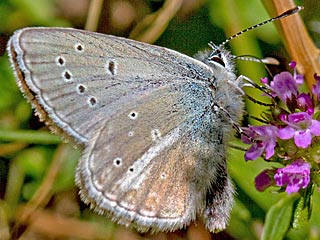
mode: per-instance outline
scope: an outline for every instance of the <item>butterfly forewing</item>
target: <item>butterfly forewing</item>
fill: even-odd
[[[212,72],[205,64],[171,50],[136,42],[121,38],[71,29],[49,28],[31,28],[17,31],[12,39],[9,47],[19,79],[19,85],[31,100],[36,95],[37,100],[32,102],[44,119],[64,130],[82,144],[87,141],[94,129],[98,128],[103,119],[112,117],[125,104],[132,101],[139,95],[147,94],[154,89],[176,81],[186,81],[197,75],[200,82],[209,80]],[[167,63],[175,59],[181,59],[172,65]],[[181,61],[186,57],[189,61]]]

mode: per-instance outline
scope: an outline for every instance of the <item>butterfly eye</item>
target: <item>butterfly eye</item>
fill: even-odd
[[[214,62],[220,64],[221,66],[225,67],[225,64],[222,58],[222,55],[220,50],[218,49],[216,49],[216,50],[212,52],[210,56],[209,55],[208,59],[210,62]]]
[[[214,55],[209,57],[208,59],[210,62],[214,62],[219,64],[224,67],[225,67],[225,64],[221,57],[221,56],[220,52],[218,55]]]

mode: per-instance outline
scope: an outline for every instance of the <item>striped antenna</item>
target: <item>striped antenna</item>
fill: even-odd
[[[286,11],[280,15],[276,17],[272,18],[245,29],[233,35],[228,38],[217,47],[217,49],[221,49],[224,45],[234,38],[244,33],[253,29],[261,26],[268,23],[284,18],[296,13],[302,10],[303,8],[302,6],[298,6],[296,7]]]
[[[254,56],[249,55],[235,56],[232,55],[232,57],[235,57],[233,58],[239,60],[250,61],[255,62],[262,63],[270,65],[278,65],[281,63],[278,60],[272,57],[260,58],[258,58]]]

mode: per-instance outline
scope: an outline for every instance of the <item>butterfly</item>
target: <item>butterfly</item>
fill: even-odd
[[[16,31],[9,41],[7,47],[18,85],[39,116],[54,132],[71,138],[84,149],[76,173],[76,183],[80,190],[81,199],[100,214],[105,214],[118,223],[134,227],[140,231],[173,231],[184,227],[197,218],[202,219],[208,229],[213,232],[225,229],[232,209],[234,188],[227,172],[226,159],[227,144],[234,132],[233,128],[241,119],[243,112],[243,78],[236,76],[233,63],[234,57],[220,45],[209,44],[212,49],[199,54],[193,58],[169,49],[118,37],[69,28],[27,28]],[[279,16],[284,17],[298,10],[292,10]]]

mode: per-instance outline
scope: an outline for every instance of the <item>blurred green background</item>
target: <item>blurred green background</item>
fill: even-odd
[[[268,209],[279,201],[286,194],[277,194],[268,190],[262,194],[254,189],[254,177],[264,169],[271,165],[260,160],[245,163],[242,151],[231,149],[228,163],[229,171],[237,189],[236,200],[229,226],[226,231],[213,236],[201,229],[201,223],[191,229],[179,231],[175,233],[152,235],[147,234],[141,235],[114,224],[104,217],[95,214],[79,200],[74,182],[74,173],[81,151],[74,148],[69,144],[63,144],[59,137],[50,134],[49,130],[37,118],[16,85],[5,50],[8,39],[15,30],[29,26],[56,26],[84,28],[88,12],[89,6],[93,1],[85,0],[0,0],[0,212],[0,239],[10,239],[10,231],[24,239],[140,239],[144,237],[156,239],[198,239],[199,235],[204,239],[259,239],[263,230],[264,222]],[[201,1],[184,0],[180,9],[155,44],[173,49],[191,56],[201,50],[208,48],[208,42],[212,41],[218,44],[232,34],[254,24],[269,18],[268,14],[260,1],[252,0],[215,0]],[[98,22],[97,31],[109,34],[128,37],[133,28],[147,15],[155,12],[162,7],[164,1],[156,0],[113,0],[104,2]],[[281,65],[270,67],[273,74],[286,69],[289,61],[286,51],[273,24],[269,24],[234,39],[227,47],[236,55],[252,55],[258,57],[274,57],[280,60]],[[296,1],[296,4],[302,5],[306,8],[300,13],[315,43],[320,45],[320,1]],[[319,193],[315,190],[313,211],[310,222],[300,230],[290,230],[285,239],[320,239]],[[258,82],[261,77],[267,76],[263,64],[248,62],[237,62],[238,74],[243,74]],[[251,115],[258,116],[263,108],[248,102],[247,110]],[[31,205],[30,225],[18,224]],[[248,94],[260,100],[261,92],[252,91]],[[37,206],[36,210],[31,208]]]

